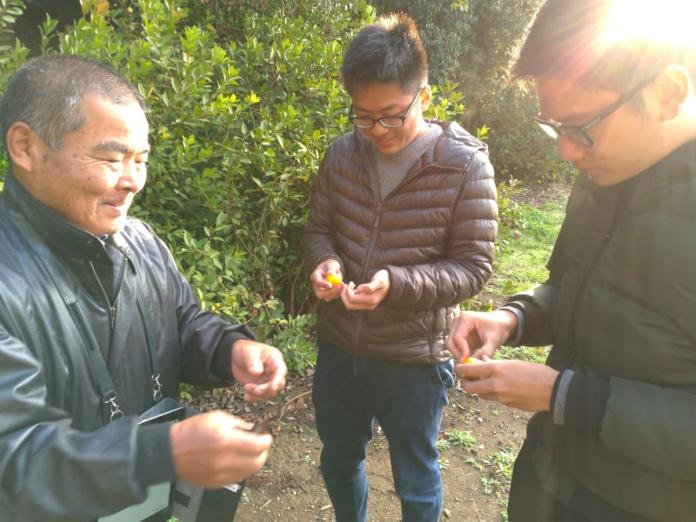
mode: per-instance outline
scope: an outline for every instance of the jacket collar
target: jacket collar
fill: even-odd
[[[649,197],[662,187],[673,183],[686,176],[696,176],[696,139],[685,143],[660,160],[637,175],[615,185],[604,187],[593,186],[595,192],[612,192],[625,190]]]
[[[428,123],[441,126],[444,131],[435,141],[415,162],[411,167],[404,180],[409,179],[430,166],[436,166],[441,168],[458,170],[462,169],[462,153],[471,154],[472,150],[480,150],[487,154],[487,145],[474,137],[455,122],[446,122],[434,120],[424,120]],[[363,165],[368,175],[370,184],[373,194],[379,194],[379,185],[376,162],[369,139],[356,127],[352,132],[355,161]]]
[[[683,144],[653,166],[647,169],[645,172],[663,172],[696,173],[696,139]]]
[[[432,147],[428,148],[411,170],[420,170],[429,165],[438,165],[442,167],[461,169],[461,150],[480,150],[487,153],[487,145],[475,137],[455,122],[431,120],[424,120],[430,124],[439,125],[443,130],[442,134],[436,139]],[[372,160],[372,151],[369,140],[357,127],[353,132],[356,151],[356,157],[361,158],[368,166]]]
[[[46,242],[54,253],[61,257],[103,260],[109,258],[106,248],[106,241],[110,242],[119,249],[123,242],[118,233],[111,236],[98,237],[75,226],[57,213],[40,202],[23,187],[10,171],[5,178],[5,196],[10,204],[16,208],[23,216],[38,232]]]

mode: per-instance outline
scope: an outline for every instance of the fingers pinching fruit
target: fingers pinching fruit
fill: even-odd
[[[485,362],[480,359],[470,356],[460,361],[460,365],[464,366],[468,366],[480,364],[480,363]],[[479,380],[481,377],[475,377],[471,375],[466,375],[463,373],[458,372],[459,376],[466,381],[472,381]],[[465,374],[470,372],[467,372],[464,370]]]
[[[325,280],[331,284],[333,288],[338,286],[342,284],[342,277],[338,274],[333,273],[329,273],[326,277]]]

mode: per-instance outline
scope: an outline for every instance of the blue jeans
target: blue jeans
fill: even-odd
[[[372,436],[374,418],[378,420],[388,441],[395,489],[400,498],[403,522],[434,522],[439,520],[443,500],[442,487],[436,443],[441,421],[443,408],[447,402],[447,389],[453,385],[453,366],[451,362],[436,364],[413,364],[355,357],[344,351],[319,340],[319,352],[314,376],[313,395],[318,433],[324,445],[321,455],[321,471],[334,508],[337,522],[364,522],[367,517],[367,478],[365,470],[365,449]]]

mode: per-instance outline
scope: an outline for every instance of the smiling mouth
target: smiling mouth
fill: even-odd
[[[126,200],[122,200],[124,201],[116,201],[118,202],[110,201],[106,201],[102,203],[102,204],[106,206],[120,211],[123,211],[127,210],[129,206],[129,202]]]

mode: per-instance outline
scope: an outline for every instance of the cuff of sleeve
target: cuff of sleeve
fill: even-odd
[[[551,399],[551,408],[554,425],[563,426],[566,424],[566,410],[569,390],[574,376],[574,372],[568,368],[560,372],[554,384]]]
[[[176,477],[172,456],[169,432],[172,425],[171,421],[140,426],[137,435],[137,445],[135,471],[135,478],[145,487],[165,482],[173,481]]]
[[[404,300],[403,291],[403,287],[399,283],[403,278],[402,272],[399,267],[392,265],[387,265],[383,267],[388,273],[390,284],[388,293],[380,304],[384,304],[391,307],[399,307],[399,304]]]
[[[521,332],[521,338],[518,344],[529,346],[543,346],[553,344],[553,340],[549,331],[549,325],[544,309],[527,295],[523,294],[517,294],[509,299],[504,305],[512,307],[520,310],[525,320],[524,328]]]
[[[324,255],[320,257],[316,258],[316,260],[308,262],[307,266],[313,267],[312,271],[316,269],[320,264],[326,261],[331,259],[336,261],[340,264],[341,273],[345,275],[345,271],[343,263],[339,256],[332,254],[327,254],[329,255]]]
[[[230,382],[234,381],[231,364],[232,354],[232,346],[237,340],[244,339],[254,340],[254,334],[246,328],[244,332],[238,331],[227,332],[222,338],[213,356],[213,364],[212,371],[215,375],[224,380]]]
[[[520,308],[513,303],[509,303],[499,308],[499,310],[505,310],[514,314],[517,319],[517,326],[514,334],[504,343],[509,346],[519,346],[519,345],[524,334],[526,321],[524,313],[521,308]]]
[[[577,372],[568,389],[565,417],[565,423],[570,428],[598,440],[601,426],[601,422],[604,415],[609,394],[609,379],[605,378],[588,376]]]

